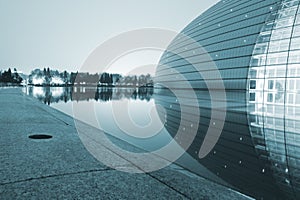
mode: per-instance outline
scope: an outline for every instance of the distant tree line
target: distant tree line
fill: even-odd
[[[70,74],[66,71],[62,72],[60,72],[57,70],[50,70],[50,68],[44,68],[43,70],[39,69],[36,69],[31,72],[28,77],[28,84],[39,85],[67,85],[72,83],[70,82],[72,78],[71,75],[73,74]],[[41,81],[36,81],[39,80]]]
[[[16,68],[15,67],[13,73],[10,68],[7,70],[2,72],[1,70],[0,73],[0,82],[3,83],[7,83],[20,84],[23,80],[23,79],[18,73]]]
[[[153,84],[153,80],[150,74],[137,76],[138,75],[133,75],[123,76],[119,74],[114,74],[105,73],[101,74],[99,82],[100,85],[104,85],[123,86],[152,86]]]
[[[28,78],[28,84],[37,85],[86,85],[109,86],[129,86],[133,87],[148,86],[153,86],[153,82],[152,78],[150,74],[137,76],[133,75],[123,76],[119,74],[113,74],[107,73],[97,74],[99,73],[93,74],[80,72],[72,73],[74,72],[68,73],[67,71],[61,72],[57,70],[52,70],[49,68],[44,68],[43,70],[37,69],[33,70],[30,74]],[[34,81],[38,79],[40,81]]]

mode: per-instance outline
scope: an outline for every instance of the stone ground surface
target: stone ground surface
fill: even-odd
[[[92,156],[83,144],[78,135],[73,118],[41,103],[37,100],[23,94],[20,88],[1,88],[0,93],[0,131],[0,199],[249,199],[239,193],[195,175],[184,169],[174,164],[155,172],[136,174],[126,173],[104,165]],[[27,137],[32,134],[48,134],[54,137],[48,140],[32,140]],[[120,162],[116,168],[137,167],[128,161],[119,156],[125,162]],[[119,139],[112,139],[120,146],[126,146],[130,149],[136,148]],[[109,154],[110,148],[101,155],[112,159],[116,159]],[[87,132],[94,129],[90,128]]]

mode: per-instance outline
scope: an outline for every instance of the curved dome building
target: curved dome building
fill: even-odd
[[[188,25],[182,32],[186,37],[177,36],[162,57],[156,72],[156,85],[169,85],[170,90],[162,89],[157,92],[169,98],[156,97],[156,103],[162,105],[167,112],[167,122],[166,127],[171,134],[177,132],[181,109],[171,89],[181,89],[183,98],[189,99],[189,92],[182,83],[187,80],[194,90],[198,99],[201,115],[197,135],[188,152],[210,170],[237,189],[255,198],[274,199],[300,199],[300,13],[300,0],[222,0]],[[213,64],[220,75],[225,88],[226,98],[216,100],[226,103],[226,114],[225,123],[218,141],[213,150],[204,158],[200,159],[198,154],[211,122],[219,121],[211,117],[212,110],[211,99],[212,94],[221,92],[217,83],[215,89],[211,83],[218,81],[214,75],[213,77],[209,66]],[[197,42],[207,53],[211,59],[197,59],[203,51],[198,51],[187,37]],[[173,71],[180,73],[185,78],[178,78]]]

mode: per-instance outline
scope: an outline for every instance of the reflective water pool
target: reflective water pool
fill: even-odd
[[[168,133],[161,122],[155,110],[155,103],[153,98],[153,88],[142,88],[138,89],[132,88],[100,88],[95,92],[95,88],[81,87],[30,87],[24,88],[24,92],[57,109],[63,112],[102,130],[117,137],[150,151],[160,148],[170,142],[172,138]],[[93,106],[94,113],[90,113],[86,112],[86,107]],[[132,122],[136,127],[140,127],[140,129],[135,129],[128,126]],[[73,110],[75,108],[78,114],[75,117]]]
[[[37,87],[26,87],[23,92],[38,99],[42,102],[83,121],[123,140],[149,151],[155,151],[169,144],[173,139],[183,148],[195,130],[196,135],[188,146],[187,153],[179,159],[177,163],[202,176],[232,188],[257,199],[286,199],[299,191],[296,185],[287,184],[289,180],[298,180],[298,175],[289,173],[286,169],[282,169],[284,176],[275,173],[272,163],[268,159],[268,153],[263,160],[257,152],[252,136],[246,132],[247,126],[240,116],[239,120],[232,111],[239,112],[241,116],[247,117],[247,110],[241,105],[236,104],[228,105],[225,123],[221,136],[211,152],[204,158],[200,159],[198,154],[209,125],[219,122],[214,120],[211,124],[209,104],[210,99],[206,99],[209,91],[194,91],[197,104],[191,99],[191,91],[177,91],[175,96],[173,91],[163,89],[143,88],[121,88],[53,87],[49,88]],[[195,115],[198,108],[200,116]],[[184,137],[178,136],[179,131]],[[285,179],[287,174],[290,179]],[[283,179],[278,179],[279,175]]]

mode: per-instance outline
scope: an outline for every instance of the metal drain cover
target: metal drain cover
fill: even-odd
[[[41,134],[36,134],[28,136],[30,139],[35,139],[39,140],[46,139],[50,139],[53,137],[51,135]]]

